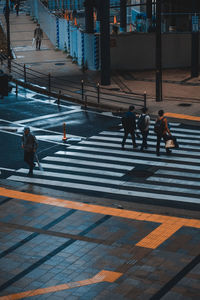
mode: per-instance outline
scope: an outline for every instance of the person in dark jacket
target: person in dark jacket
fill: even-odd
[[[22,147],[24,150],[24,160],[29,166],[29,171],[28,176],[32,176],[33,174],[33,169],[35,165],[34,162],[34,157],[38,144],[38,143],[35,136],[30,132],[30,128],[26,126],[24,129],[24,133],[22,137]]]
[[[167,118],[164,116],[164,112],[163,110],[159,110],[158,112],[158,116],[156,122],[159,121],[161,121],[163,124],[162,128],[163,127],[161,131],[157,133],[157,137],[156,154],[158,156],[160,156],[160,145],[161,139],[163,139],[165,143],[171,135],[171,134],[170,130],[168,126]],[[166,153],[168,154],[172,153],[170,152],[172,151],[166,148]]]
[[[37,26],[35,30],[34,31],[34,36],[36,43],[36,50],[40,50],[42,38],[43,38],[43,31],[40,27],[40,24],[37,24]]]
[[[132,139],[133,147],[134,148],[136,148],[137,147],[135,139],[136,121],[136,115],[134,111],[135,107],[131,105],[130,107],[129,105],[129,111],[125,113],[125,114],[122,118],[122,125],[124,129],[124,134],[122,142],[122,150],[126,149],[125,148],[125,143],[128,136],[130,134]]]
[[[148,148],[147,141],[147,137],[149,133],[150,119],[150,117],[148,113],[148,109],[145,107],[142,108],[142,113],[139,118],[138,123],[139,126],[138,126],[142,136],[142,144],[140,149],[142,152],[144,148],[146,149]]]
[[[20,15],[19,14],[20,0],[17,0],[15,4],[16,16]]]

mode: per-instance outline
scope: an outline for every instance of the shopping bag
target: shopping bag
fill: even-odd
[[[165,147],[166,149],[175,148],[175,144],[173,139],[168,139],[165,144]]]
[[[169,137],[165,144],[165,148],[171,149],[169,148],[179,149],[179,145],[177,141],[176,137],[172,136],[169,136]]]
[[[42,166],[39,161],[37,153],[35,153],[35,158],[37,163],[40,170],[40,171],[44,171]]]
[[[33,38],[32,41],[32,47],[33,47],[35,42],[35,38]]]

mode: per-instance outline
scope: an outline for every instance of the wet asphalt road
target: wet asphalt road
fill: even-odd
[[[93,110],[82,110],[81,106],[66,102],[61,102],[61,106],[58,106],[55,100],[42,95],[39,95],[34,92],[26,90],[22,88],[19,92],[18,96],[15,95],[15,88],[9,96],[0,101],[0,137],[1,141],[0,154],[0,158],[1,178],[5,178],[13,172],[8,169],[16,169],[26,166],[23,161],[23,151],[21,147],[21,138],[24,126],[30,126],[33,133],[38,137],[39,143],[38,154],[40,159],[47,155],[50,155],[56,151],[63,150],[67,145],[62,143],[63,131],[63,123],[66,123],[66,136],[71,138],[67,144],[75,144],[79,141],[87,138],[93,135],[97,135],[100,131],[108,129],[113,127],[117,127],[120,123],[119,118],[112,116],[108,116]],[[47,136],[51,136],[51,140],[46,141]]]

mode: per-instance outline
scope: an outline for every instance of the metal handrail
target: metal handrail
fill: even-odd
[[[140,108],[146,106],[146,95],[141,94],[117,91],[114,91],[107,88],[103,87],[98,84],[96,86],[87,84],[82,81],[81,82],[77,82],[65,79],[61,77],[57,78],[49,74],[45,74],[41,72],[35,70],[25,65],[20,64],[13,60],[9,60],[11,61],[11,69],[10,71],[14,81],[20,85],[29,84],[29,88],[35,84],[41,86],[41,93],[44,92],[44,86],[45,88],[45,93],[52,92],[58,99],[58,94],[61,100],[66,97],[70,100],[69,98],[76,100],[80,103],[84,104],[86,97],[87,99],[87,104],[95,103],[95,105],[99,105],[100,103],[104,105],[122,104],[127,105],[134,105]],[[4,54],[0,54],[0,59],[5,69],[8,71],[7,66],[8,57]]]

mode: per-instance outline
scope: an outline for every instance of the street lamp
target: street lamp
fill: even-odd
[[[199,75],[199,17],[196,13],[197,9],[197,4],[196,0],[193,0],[192,3],[192,13],[193,11],[192,20],[192,24],[191,43],[191,77],[198,77]]]
[[[156,102],[159,102],[163,100],[162,97],[162,46],[161,27],[161,1],[163,0],[156,0]]]
[[[7,50],[8,66],[9,73],[11,69],[11,60],[10,62],[11,56],[10,40],[10,24],[9,19],[10,11],[9,4],[9,0],[6,0],[5,16],[6,21],[7,37]]]

